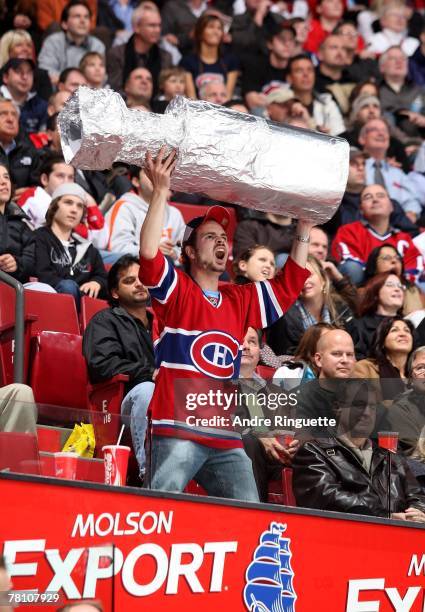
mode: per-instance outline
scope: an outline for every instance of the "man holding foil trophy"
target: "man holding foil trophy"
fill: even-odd
[[[140,237],[140,280],[149,290],[158,324],[158,337],[155,342],[157,376],[150,408],[153,430],[151,485],[154,489],[181,492],[193,478],[211,495],[258,502],[258,495],[250,461],[244,451],[240,434],[233,430],[229,416],[218,401],[238,378],[243,339],[248,328],[264,329],[281,317],[297,298],[309,274],[306,268],[310,228],[332,217],[340,203],[347,181],[349,148],[346,140],[308,131],[279,125],[212,104],[175,97],[163,115],[127,109],[121,97],[111,90],[91,90],[81,86],[68,102],[58,118],[65,160],[81,169],[107,169],[115,160],[143,166],[153,185],[153,192]],[[175,269],[159,249],[165,205],[170,188],[177,191],[201,193],[211,198],[259,210],[285,214],[299,219],[292,251],[284,267],[273,279],[239,286],[230,283],[219,286],[219,278],[225,270],[229,253],[228,238],[229,214],[225,208],[213,206],[187,225],[182,244],[183,269]],[[212,416],[219,425],[210,426]],[[207,395],[208,402],[196,400]]]

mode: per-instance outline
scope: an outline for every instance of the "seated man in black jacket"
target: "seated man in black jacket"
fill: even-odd
[[[146,310],[148,292],[138,279],[139,261],[135,256],[123,255],[111,268],[108,275],[108,287],[111,307],[99,312],[92,318],[85,331],[83,339],[83,351],[87,364],[90,382],[94,384],[104,381],[118,374],[127,374],[129,378],[121,408],[122,415],[130,415],[130,428],[141,475],[145,472],[145,458],[144,443],[147,423],[146,414],[154,388],[152,381],[155,369],[153,344],[151,338],[152,316]]]
[[[376,411],[374,404],[373,387],[365,382],[353,380],[344,385],[339,385],[335,395],[334,407],[337,424],[335,432],[329,431],[329,437],[312,439],[306,442],[299,450],[293,460],[293,488],[298,505],[318,509],[384,517],[388,517],[388,451],[379,447],[371,441],[370,437],[375,427]],[[393,454],[391,458],[391,495],[390,504],[391,518],[420,522],[425,522],[425,499],[417,482],[411,473],[405,460],[401,455]]]
[[[19,196],[28,186],[36,185],[38,178],[38,170],[40,163],[38,152],[24,133],[19,133],[19,114],[13,102],[0,96],[0,161],[7,164],[10,170],[11,179],[16,188],[15,196]]]

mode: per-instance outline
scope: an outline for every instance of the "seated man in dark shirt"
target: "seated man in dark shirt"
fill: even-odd
[[[87,364],[90,382],[94,384],[104,381],[118,374],[127,374],[129,378],[121,408],[122,415],[130,415],[130,427],[141,476],[145,470],[145,456],[144,445],[147,423],[146,414],[154,388],[153,378],[154,370],[154,355],[151,337],[152,316],[147,312],[148,292],[138,279],[139,263],[137,258],[129,255],[124,255],[112,267],[108,276],[108,286],[111,307],[99,312],[92,318],[85,331],[83,339],[83,351]]]
[[[317,437],[306,442],[300,449],[293,460],[293,487],[298,506],[382,517],[388,517],[389,508],[391,518],[425,523],[425,498],[421,491],[404,458],[400,455],[391,455],[391,464],[388,451],[376,445],[370,438],[375,427],[376,411],[373,387],[365,381],[353,381],[335,388],[335,401],[333,406],[337,423],[336,431],[329,430],[328,437]],[[388,472],[391,468],[391,497],[388,501]]]
[[[412,455],[416,449],[424,427],[425,427],[425,346],[420,346],[411,355],[408,363],[409,387],[407,390],[397,397],[388,412],[388,430],[397,431],[399,435],[399,446],[402,452],[408,456]]]
[[[260,357],[262,331],[249,327],[244,339],[240,370],[240,378],[238,384],[239,392],[246,395],[246,403],[235,414],[244,422],[244,417],[250,425],[240,428],[245,451],[251,460],[260,500],[264,502],[268,502],[268,485],[269,481],[281,479],[282,468],[289,465],[299,445],[297,439],[290,440],[284,447],[275,436],[273,430],[282,429],[283,426],[278,427],[280,421],[284,416],[291,417],[291,406],[295,401],[295,394],[285,399],[277,386],[269,384],[257,374],[256,370]],[[276,405],[276,397],[279,397],[280,404]],[[238,420],[234,420],[235,426],[239,425]]]
[[[245,98],[246,103],[250,110],[257,109],[264,109],[266,105],[266,95],[271,89],[282,86],[286,81],[286,71],[289,59],[295,54],[296,44],[295,40],[296,36],[295,30],[290,26],[280,27],[276,25],[267,35],[267,41],[268,55],[261,52],[255,54],[246,55],[243,62],[244,66],[242,81],[242,92]]]

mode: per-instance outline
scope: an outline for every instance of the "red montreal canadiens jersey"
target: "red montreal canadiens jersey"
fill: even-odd
[[[249,326],[256,328],[265,328],[281,317],[297,298],[309,273],[289,258],[283,270],[273,280],[239,285],[230,284],[221,287],[218,305],[214,306],[203,293],[200,287],[186,274],[170,265],[160,251],[153,260],[140,259],[140,280],[149,289],[155,314],[158,320],[158,337],[154,343],[156,364],[159,369],[151,405],[154,434],[183,437],[214,447],[227,448],[242,446],[239,433],[232,431],[214,430],[187,424],[184,419],[175,417],[185,413],[176,409],[176,402],[180,405],[182,398],[175,393],[178,379],[201,379],[215,381],[228,381],[238,377],[243,339]]]
[[[365,265],[370,254],[373,249],[384,244],[389,244],[394,246],[403,258],[406,275],[412,280],[416,280],[422,271],[423,267],[423,259],[408,233],[392,229],[386,234],[382,236],[374,231],[371,227],[366,225],[362,221],[358,221],[341,226],[338,230],[332,245],[332,256],[338,261],[353,260]]]

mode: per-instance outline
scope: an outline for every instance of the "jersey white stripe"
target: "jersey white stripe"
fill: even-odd
[[[277,312],[279,318],[283,316],[283,311],[276,297],[272,287],[269,281],[265,280],[266,281],[262,281],[264,285],[265,286],[271,301],[273,304]]]
[[[154,342],[154,346],[158,346],[156,345],[161,341],[165,334],[169,333],[171,334],[175,334],[179,333],[186,336],[197,335],[202,333],[204,333],[199,330],[186,330],[182,328],[173,328],[165,326],[163,330],[160,335]]]
[[[258,296],[259,305],[260,309],[262,325],[262,328],[266,328],[268,325],[263,297],[262,293],[261,284],[258,280],[255,284]]]
[[[200,373],[199,372],[199,370],[193,366],[186,364],[173,363],[164,361],[161,361],[160,366],[165,368],[172,369],[178,369],[196,372]]]
[[[164,257],[164,270],[160,280],[158,284],[150,286],[146,285],[144,286],[148,289],[153,289],[160,288],[169,270],[169,264],[167,258]]]
[[[175,273],[174,279],[169,288],[164,299],[162,300],[154,296],[152,296],[155,300],[162,304],[168,303],[167,302],[177,283],[178,277],[179,276]]]

